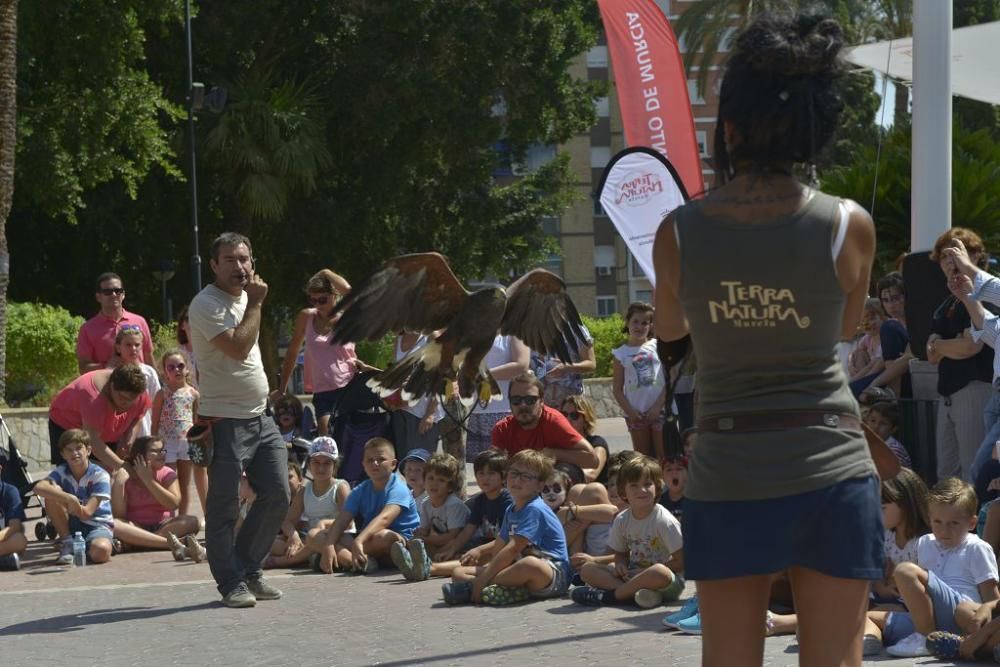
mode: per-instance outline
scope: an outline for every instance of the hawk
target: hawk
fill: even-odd
[[[582,322],[561,278],[543,269],[531,270],[507,288],[493,286],[470,292],[465,289],[441,254],[432,252],[404,255],[388,260],[383,267],[350,292],[333,313],[341,313],[331,335],[331,343],[341,344],[366,340],[378,340],[390,332],[408,331],[426,333],[431,339],[426,345],[412,351],[389,369],[373,377],[368,383],[384,397],[398,391],[404,401],[411,402],[424,396],[444,394],[449,381],[457,382],[460,399],[467,405],[499,395],[499,387],[482,362],[498,334],[515,336],[535,351],[556,356],[569,364],[583,337]]]

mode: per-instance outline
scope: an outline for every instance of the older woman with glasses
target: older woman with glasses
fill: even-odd
[[[332,415],[336,414],[340,392],[360,370],[371,368],[358,359],[353,343],[330,345],[330,334],[339,316],[334,317],[332,313],[337,302],[350,291],[351,286],[343,277],[328,269],[323,269],[311,277],[305,289],[311,307],[302,309],[296,319],[291,340],[283,361],[278,388],[270,395],[273,403],[285,394],[301,348],[305,343],[304,377],[306,391],[313,392],[313,403],[319,434],[324,436],[329,435],[329,423]]]

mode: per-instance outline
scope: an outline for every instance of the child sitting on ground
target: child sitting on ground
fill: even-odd
[[[319,570],[321,549],[317,549],[317,535],[331,526],[346,502],[350,488],[346,480],[336,479],[337,464],[339,452],[334,438],[321,435],[313,440],[308,451],[307,466],[312,478],[303,483],[294,494],[287,514],[272,548],[271,555],[265,562],[265,568],[292,567],[310,561],[315,569]],[[299,530],[300,521],[305,523],[304,531]]]
[[[552,475],[553,460],[536,450],[521,450],[510,459],[507,472],[507,487],[515,503],[505,516],[500,533],[492,547],[493,556],[485,566],[459,566],[452,574],[453,582],[441,586],[446,604],[480,603],[500,605],[523,601],[530,597],[541,598],[559,597],[565,594],[569,584],[570,571],[564,533],[558,518],[539,497],[543,481]]]
[[[15,486],[4,481],[0,475],[0,571],[12,571],[20,569],[20,561],[27,547],[27,539],[24,532],[23,524],[26,520],[21,494]],[[0,466],[0,473],[2,473],[2,466]]]
[[[115,519],[113,533],[125,545],[142,549],[169,550],[177,562],[189,558],[198,563],[205,559],[206,553],[195,537],[200,527],[198,517],[176,513],[181,499],[178,473],[166,465],[166,445],[160,437],[144,436],[134,442],[124,465],[130,475],[124,485],[112,489],[112,512]]]
[[[440,453],[432,456],[424,467],[424,481],[427,498],[419,505],[420,526],[414,533],[414,537],[405,544],[398,542],[391,545],[390,554],[393,562],[408,581],[424,581],[430,576],[432,557],[436,555],[438,550],[451,543],[465,527],[470,513],[469,508],[455,494],[459,484],[459,461],[449,454]]]
[[[60,541],[60,553],[57,559],[58,564],[73,564],[73,539],[76,532],[80,532],[86,542],[88,557],[92,563],[105,563],[112,556],[113,524],[111,505],[111,478],[105,470],[90,461],[91,449],[89,436],[86,431],[79,429],[68,429],[58,439],[58,450],[64,461],[35,485],[34,492],[45,500],[46,514],[54,526]]]
[[[893,578],[909,613],[869,611],[865,633],[876,638],[881,637],[889,654],[898,657],[916,657],[930,654],[926,636],[936,629],[958,634],[973,631],[972,627],[961,628],[955,613],[961,601],[968,600],[978,603],[995,600],[1000,596],[997,586],[998,576],[996,557],[988,544],[970,532],[976,525],[977,498],[971,486],[956,478],[948,478],[938,483],[931,491],[929,497],[929,512],[932,534],[919,537],[917,543],[917,563],[898,563]]]
[[[417,448],[408,452],[401,461],[399,465],[399,471],[411,491],[418,509],[427,497],[425,490],[424,473],[426,463],[431,457],[430,452],[425,449]]]
[[[321,553],[320,570],[330,573],[340,568],[353,568],[356,572],[371,573],[379,568],[379,559],[387,559],[392,543],[409,541],[420,522],[419,515],[413,497],[402,478],[394,472],[397,463],[393,444],[384,438],[376,437],[366,441],[363,450],[363,467],[369,479],[358,485],[349,495],[331,528],[317,534],[315,548]],[[347,532],[352,522],[356,523],[358,534],[352,538]],[[350,551],[350,559],[346,558],[345,549]]]
[[[887,401],[880,401],[871,405],[867,410],[864,416],[864,422],[883,439],[896,456],[902,467],[912,468],[911,458],[902,443],[893,436],[896,430],[899,419],[899,413],[895,403]]]
[[[668,510],[678,521],[682,523],[684,492],[687,479],[687,458],[683,456],[670,456],[663,461],[664,490],[659,499],[659,504]]]
[[[613,522],[608,544],[615,554],[614,564],[588,563],[581,570],[581,578],[588,585],[574,589],[572,599],[579,604],[596,606],[632,600],[642,608],[658,607],[667,597],[675,599],[683,589],[683,580],[675,573],[683,570],[682,538],[680,524],[668,511],[656,502],[664,489],[660,466],[648,456],[630,460],[617,473],[618,491],[628,502],[629,508],[618,515]]]
[[[274,419],[284,442],[290,459],[294,460],[301,466],[305,465],[309,445],[308,434],[303,434],[302,424],[304,411],[301,401],[295,396],[291,394],[285,394],[276,401],[274,407]]]

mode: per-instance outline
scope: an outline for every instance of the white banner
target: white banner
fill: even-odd
[[[608,164],[602,176],[599,192],[600,201],[603,209],[610,218],[651,284],[655,285],[652,252],[655,234],[664,217],[687,200],[688,196],[674,168],[665,157],[655,150],[644,147],[635,147],[622,150]]]

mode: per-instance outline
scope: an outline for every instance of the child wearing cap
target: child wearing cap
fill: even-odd
[[[332,526],[343,507],[350,490],[347,481],[335,478],[338,465],[338,448],[334,438],[322,436],[312,440],[308,451],[307,466],[312,478],[304,482],[293,497],[287,514],[272,548],[272,554],[265,563],[265,567],[292,567],[309,561],[317,569],[325,538],[325,530]],[[300,522],[306,523],[303,531],[297,530]]]
[[[425,466],[432,456],[427,449],[417,448],[408,452],[401,461],[399,465],[399,471],[405,480],[412,493],[415,503],[418,508],[427,497],[425,490]]]

